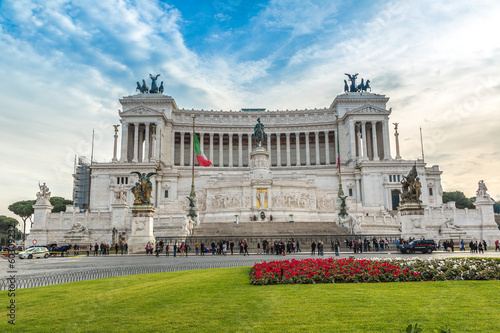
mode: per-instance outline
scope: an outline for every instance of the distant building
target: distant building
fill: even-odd
[[[80,156],[82,157],[78,157],[78,164],[75,159],[75,165],[73,177],[74,178],[73,189],[73,196],[74,206],[79,208],[81,211],[89,208],[90,181],[90,163],[86,157]]]

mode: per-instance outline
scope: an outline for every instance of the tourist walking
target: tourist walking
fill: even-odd
[[[244,255],[244,256],[249,255],[248,250],[248,244],[246,240],[246,238],[243,243]]]
[[[261,245],[259,241],[257,244],[257,254],[261,254]]]
[[[301,253],[302,252],[300,248],[300,244],[298,240],[297,239],[296,246],[296,252],[299,253],[300,252]]]
[[[500,251],[500,244],[499,240],[496,240],[495,243],[495,252]]]

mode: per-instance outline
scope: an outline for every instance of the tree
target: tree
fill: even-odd
[[[26,200],[24,201],[19,201],[12,204],[8,207],[9,210],[15,214],[21,217],[21,218],[23,222],[23,241],[25,240],[26,228],[26,223],[28,219],[29,219],[31,223],[30,225],[31,227],[33,223],[32,216],[34,212],[33,205],[34,205],[36,201],[34,200]]]
[[[66,210],[66,205],[70,205],[73,204],[73,201],[66,199],[62,197],[51,197],[50,200],[50,202],[53,207],[53,208],[51,212],[55,213],[63,211],[64,213]]]
[[[456,203],[456,207],[460,209],[468,208],[470,209],[474,209],[475,207],[472,198],[467,198],[462,191],[453,191],[451,192],[443,192],[443,203],[446,203],[450,201],[455,201]]]
[[[495,202],[494,207],[494,213],[499,214],[500,214],[500,200],[499,202]]]
[[[16,228],[13,229],[15,230],[14,234],[14,238],[17,239],[21,236],[21,232],[16,227],[19,223],[15,218],[9,217],[2,215],[0,215],[0,229],[1,241],[1,245],[10,245],[7,242],[9,236],[8,233],[9,226],[12,225]]]

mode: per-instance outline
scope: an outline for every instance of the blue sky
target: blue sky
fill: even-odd
[[[474,195],[478,180],[484,179],[492,195],[499,201],[500,137],[500,39],[496,37],[500,12],[499,1],[279,1],[146,1],[88,0],[82,1],[46,0],[41,1],[3,0],[0,4],[0,112],[0,180],[7,190],[0,194],[0,214],[9,214],[6,207],[13,201],[35,197],[38,181],[46,182],[54,195],[71,197],[74,154],[90,156],[91,129],[96,129],[96,161],[109,161],[112,156],[113,124],[118,123],[118,98],[135,93],[135,82],[146,78],[151,73],[160,73],[167,94],[173,96],[180,108],[236,110],[247,107],[263,107],[270,109],[324,108],[342,91],[345,72],[355,72],[370,80],[374,92],[384,94],[391,98],[388,106],[393,108],[392,122],[399,122],[403,158],[417,158],[420,154],[418,127],[423,127],[427,163],[441,165],[444,190],[461,190],[470,196]]]

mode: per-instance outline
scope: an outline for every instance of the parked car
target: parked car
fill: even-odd
[[[415,240],[407,244],[403,244],[400,249],[401,253],[414,253],[418,251],[419,252],[431,254],[432,252],[436,250],[436,245],[434,240]]]
[[[21,259],[25,259],[25,258],[29,259],[36,258],[48,258],[50,254],[49,253],[48,249],[45,247],[33,247],[19,253],[18,256]]]

